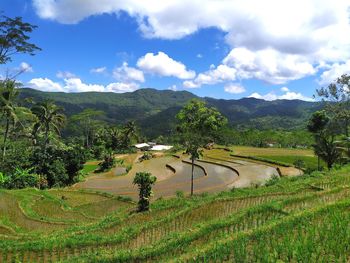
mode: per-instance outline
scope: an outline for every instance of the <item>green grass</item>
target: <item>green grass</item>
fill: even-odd
[[[98,167],[98,165],[96,164],[84,164],[84,169],[83,167],[82,173],[85,175],[89,174],[95,171]]]
[[[315,170],[318,168],[318,161],[317,157],[313,156],[293,155],[278,156],[272,155],[261,155],[257,157],[259,157],[270,160],[284,163],[289,164],[293,166],[296,160],[301,160],[305,163],[305,167],[301,167],[303,168]],[[321,159],[320,164],[320,166],[324,168],[325,164]]]
[[[136,204],[110,195],[61,189],[42,191],[31,189],[11,191],[0,190],[0,262],[106,262],[169,262],[220,262],[224,261],[241,262],[346,262],[350,259],[350,165],[339,170],[290,178],[281,178],[272,185],[255,188],[237,189],[230,191],[187,198],[183,197],[152,201],[151,211],[144,213],[135,213]]]

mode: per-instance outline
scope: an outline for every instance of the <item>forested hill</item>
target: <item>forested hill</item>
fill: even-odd
[[[128,120],[135,120],[142,129],[144,134],[148,136],[153,137],[163,134],[168,134],[174,127],[176,114],[184,104],[193,98],[199,98],[188,91],[178,91],[147,89],[141,89],[134,92],[120,94],[114,93],[87,92],[81,93],[43,92],[31,89],[21,89],[20,99],[31,98],[35,101],[39,101],[45,99],[51,99],[65,108],[65,114],[69,116],[80,112],[86,108],[90,108],[105,111],[105,121],[118,124],[124,123]],[[317,110],[321,107],[320,103],[308,102],[297,100],[285,100],[267,101],[251,98],[245,98],[237,100],[228,100],[208,98],[200,98],[204,100],[211,106],[215,107],[228,118],[230,124],[235,126],[262,129],[297,129],[305,127],[306,121],[309,117],[311,113]]]

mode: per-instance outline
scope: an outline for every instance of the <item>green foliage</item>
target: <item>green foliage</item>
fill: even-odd
[[[149,160],[153,158],[154,157],[152,153],[148,151],[145,151],[141,157],[139,159],[140,163],[141,162],[145,160]]]
[[[274,175],[263,185],[267,186],[271,186],[276,184],[280,178],[278,177],[280,176]]]
[[[333,164],[340,160],[341,153],[337,147],[336,143],[337,129],[336,124],[333,119],[332,119],[327,115],[326,111],[316,111],[312,116],[309,122],[308,127],[309,131],[313,133],[315,139],[314,150],[316,154],[326,162],[328,169],[332,168]]]
[[[41,176],[37,174],[33,174],[31,169],[27,169],[23,170],[17,168],[13,174],[5,176],[2,173],[0,176],[0,184],[3,188],[12,189],[21,189],[29,187],[34,187],[43,188],[47,186],[47,183],[45,183],[45,180],[42,180]]]
[[[20,96],[21,100],[32,96],[37,101],[48,99],[53,99],[57,104],[65,107],[65,113],[69,116],[80,113],[82,109],[90,108],[92,104],[96,110],[104,111],[105,115],[102,119],[113,126],[122,123],[132,120],[141,128],[142,134],[151,139],[156,138],[160,135],[167,136],[171,141],[176,130],[176,115],[184,105],[194,98],[200,99],[186,91],[180,91],[176,92],[165,90],[143,89],[130,93],[119,94],[113,93],[103,93],[89,92],[76,94],[70,93],[60,93],[44,92],[28,89],[22,89]],[[270,102],[251,98],[247,98],[238,100],[220,100],[209,98],[201,99],[206,102],[209,107],[215,107],[227,118],[230,125],[236,129],[244,131],[250,129],[261,130],[275,130],[290,131],[305,130],[306,123],[313,112],[320,109],[323,105],[322,103],[308,102],[296,100],[292,101],[283,100]],[[298,137],[302,139],[301,144],[307,144],[307,139],[300,136]],[[286,136],[290,139],[293,140],[292,136]],[[230,142],[234,145],[238,142]]]
[[[138,185],[139,190],[139,194],[138,211],[141,212],[147,211],[149,210],[150,198],[152,195],[152,187],[155,183],[157,179],[156,177],[151,175],[151,173],[145,172],[137,172],[134,179],[132,184]]]
[[[220,114],[215,108],[207,108],[204,102],[196,99],[192,100],[186,105],[183,108],[176,116],[179,122],[178,131],[182,144],[186,150],[186,153],[190,155],[190,158],[192,162],[191,189],[191,195],[193,195],[193,187],[194,165],[194,161],[201,156],[201,147],[202,147],[213,139],[220,128],[226,125],[227,119]]]
[[[98,164],[98,170],[96,170],[97,173],[104,172],[111,170],[116,165],[116,161],[112,154],[110,153],[111,154],[106,154],[102,162]]]
[[[22,21],[21,17],[10,18],[2,15],[0,17],[0,64],[4,64],[12,61],[11,56],[18,53],[27,54],[33,55],[35,51],[41,50],[37,46],[33,44],[28,42],[29,38],[28,33],[30,33],[37,27],[30,24]]]

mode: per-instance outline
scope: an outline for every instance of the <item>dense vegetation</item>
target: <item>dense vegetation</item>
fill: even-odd
[[[54,262],[59,260],[67,262],[115,262],[166,261],[231,261],[236,262],[269,261],[299,261],[316,262],[328,260],[346,262],[350,259],[349,242],[350,230],[349,198],[350,170],[348,166],[340,170],[282,179],[278,181],[274,181],[268,186],[256,188],[238,189],[213,195],[205,195],[188,198],[181,197],[165,200],[157,200],[151,204],[151,211],[144,213],[133,213],[135,204],[111,196],[85,192],[69,191],[61,189],[46,191],[39,191],[32,189],[12,191],[0,190],[0,220],[0,262],[10,262],[14,260],[32,262]]]
[[[176,115],[183,106],[189,101],[194,98],[200,99],[206,102],[208,106],[217,108],[228,120],[230,125],[241,130],[257,129],[260,130],[287,130],[294,131],[306,128],[306,123],[313,112],[320,109],[322,105],[319,103],[308,102],[296,100],[289,101],[285,100],[271,101],[273,102],[251,98],[247,98],[236,100],[220,100],[209,98],[199,98],[192,94],[186,91],[179,91],[144,89],[129,93],[118,94],[112,93],[103,93],[89,92],[76,94],[72,93],[43,92],[29,89],[22,89],[20,97],[22,101],[26,98],[33,98],[37,100],[53,99],[59,105],[65,107],[65,115],[70,116],[79,113],[88,108],[92,108],[98,111],[103,111],[105,114],[101,119],[113,124],[124,123],[130,120],[135,120],[137,124],[142,130],[144,135],[151,138],[155,138],[160,135],[169,136],[176,126]]]

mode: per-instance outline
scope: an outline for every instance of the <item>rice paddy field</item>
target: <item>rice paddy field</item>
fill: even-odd
[[[135,213],[136,203],[107,193],[67,189],[40,190],[30,189],[10,191],[0,189],[0,262],[199,262],[350,262],[350,166],[340,170],[296,177],[286,177],[264,187],[235,189],[218,193],[197,195],[191,198],[186,197],[152,200],[151,211],[143,213]]]
[[[230,148],[234,154],[250,157],[259,157],[268,160],[275,161],[292,165],[298,160],[303,161],[305,169],[309,169],[316,170],[318,167],[318,159],[314,154],[313,150],[309,149],[298,149],[276,148],[260,148],[245,146],[235,146]],[[325,167],[325,163],[320,159],[320,168]]]

